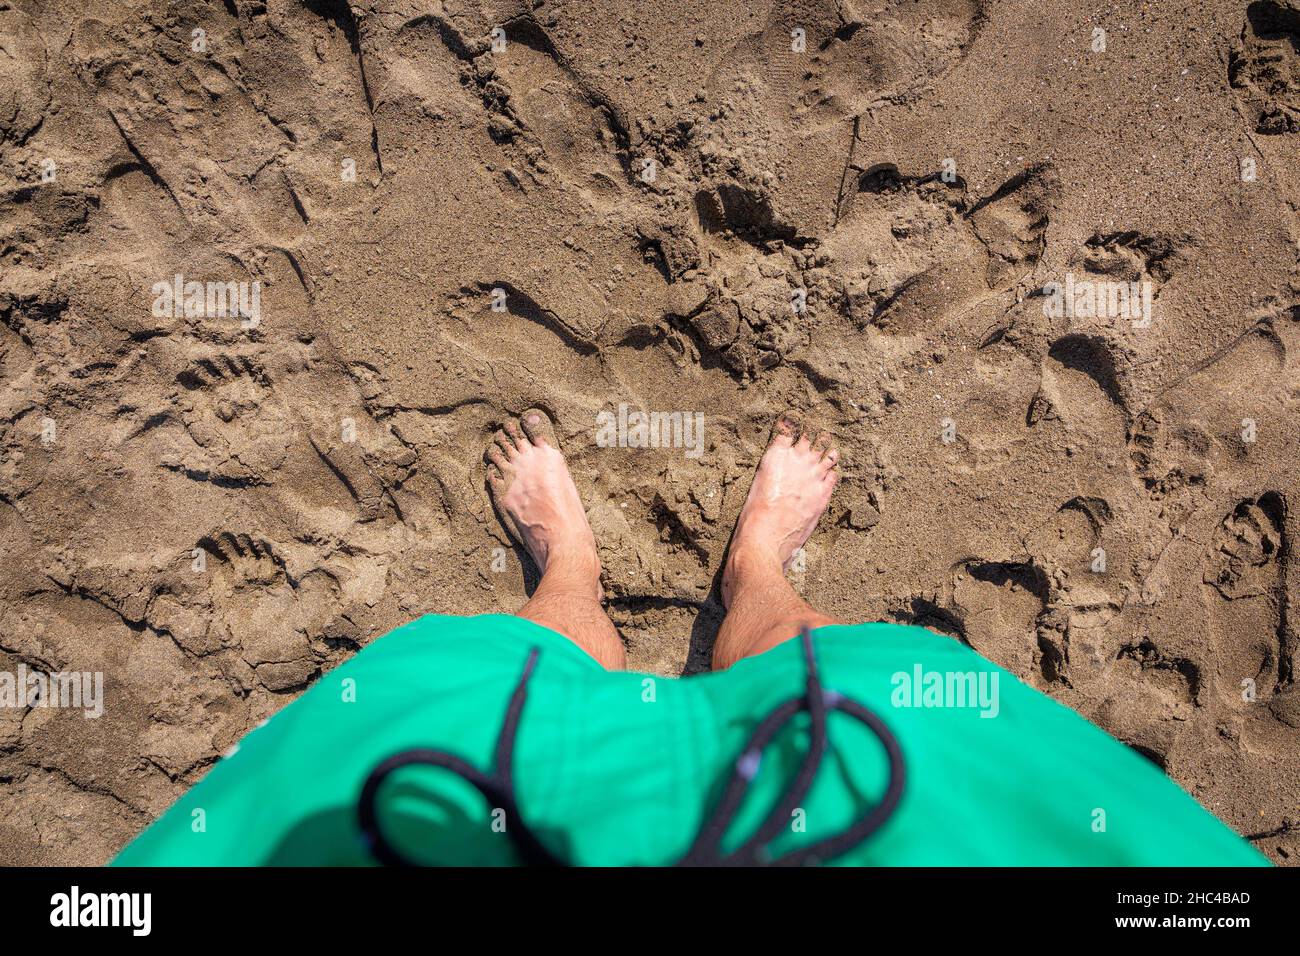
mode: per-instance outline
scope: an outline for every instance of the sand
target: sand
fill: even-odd
[[[423,612],[513,612],[536,574],[495,519],[480,452],[503,417],[537,404],[553,416],[601,546],[608,605],[636,668],[673,676],[704,670],[722,612],[716,583],[729,534],[775,413],[793,406],[833,429],[846,452],[843,482],[792,579],[809,601],[844,619],[916,622],[965,642],[1135,747],[1278,863],[1300,856],[1300,692],[1294,684],[1300,620],[1300,3],[1290,0],[1082,4],[1078,0],[569,3],[290,0],[156,3],[13,0],[0,8],[0,670],[103,674],[103,716],[50,707],[0,707],[0,863],[102,863],[205,773],[236,740],[375,637]],[[245,311],[164,301],[182,283],[244,283]],[[616,425],[656,411],[669,447],[637,448],[638,431]]]

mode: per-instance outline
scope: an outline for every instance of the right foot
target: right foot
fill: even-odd
[[[796,551],[806,543],[826,509],[839,478],[837,467],[839,452],[828,432],[820,432],[814,436],[804,429],[797,413],[785,412],[778,419],[737,522],[723,574],[722,589],[724,604],[729,607],[735,578],[747,569],[767,566],[787,569]]]
[[[488,465],[488,483],[495,504],[510,520],[518,537],[543,573],[553,564],[560,562],[590,581],[597,600],[601,595],[599,581],[600,567],[596,543],[577,490],[558,445],[552,423],[544,411],[534,408],[523,413],[518,423],[509,420],[495,435],[485,454]]]

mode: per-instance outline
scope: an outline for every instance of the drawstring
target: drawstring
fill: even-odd
[[[756,865],[798,865],[823,862],[844,854],[871,836],[895,811],[903,790],[905,774],[902,753],[896,738],[880,718],[866,707],[834,691],[825,691],[819,682],[810,629],[800,631],[807,669],[806,693],[777,707],[759,724],[737,760],[714,815],[702,825],[693,844],[677,865],[686,866]],[[775,859],[768,859],[765,848],[788,824],[794,811],[810,790],[828,745],[827,716],[830,710],[845,712],[868,726],[883,745],[889,764],[889,782],[879,803],[870,812],[843,831]],[[758,770],[764,750],[790,720],[806,709],[811,717],[811,742],[795,780],[754,835],[732,853],[723,855],[721,842]]]
[[[811,633],[805,626],[800,635],[807,666],[806,692],[776,707],[760,722],[735,763],[716,810],[701,826],[691,847],[675,866],[798,865],[824,862],[845,854],[877,831],[897,808],[904,787],[905,767],[898,741],[882,720],[865,706],[834,691],[823,690],[818,676]],[[828,746],[827,718],[830,711],[841,711],[866,725],[882,743],[889,766],[888,785],[879,802],[865,815],[843,831],[774,859],[767,855],[767,846],[784,828],[812,786]],[[358,805],[359,826],[375,859],[386,865],[417,866],[391,844],[378,824],[377,795],[382,782],[394,771],[413,764],[440,767],[458,774],[478,790],[493,808],[504,811],[507,831],[525,865],[566,866],[544,847],[520,816],[511,771],[513,750],[529,682],[540,652],[533,647],[510,700],[496,747],[491,775],[484,774],[453,754],[425,748],[408,749],[386,759],[373,769],[363,786]],[[811,719],[810,746],[791,785],[755,833],[736,850],[723,854],[721,843],[759,769],[764,750],[789,721],[806,709]]]
[[[377,809],[377,797],[380,786],[390,774],[409,765],[423,765],[444,768],[460,776],[477,789],[492,808],[504,811],[506,830],[524,862],[532,867],[565,865],[549,853],[523,821],[517,806],[512,775],[513,751],[523,707],[527,694],[527,684],[534,671],[540,651],[534,647],[530,652],[521,677],[510,699],[495,750],[492,774],[486,775],[452,753],[424,748],[409,749],[390,756],[372,770],[363,786],[358,805],[359,825],[371,852],[380,863],[390,866],[422,866],[401,853],[386,837],[379,825]]]

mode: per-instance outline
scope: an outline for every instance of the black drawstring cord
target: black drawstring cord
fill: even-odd
[[[824,862],[846,853],[877,831],[896,809],[904,787],[905,769],[899,742],[881,719],[866,707],[833,691],[825,691],[819,681],[810,629],[800,631],[807,667],[806,693],[778,706],[758,725],[734,766],[715,812],[701,826],[692,845],[676,866],[797,865]],[[845,713],[865,724],[883,744],[890,773],[884,794],[872,810],[844,831],[771,860],[765,847],[782,831],[811,788],[828,745],[827,716],[833,710]],[[376,859],[387,865],[418,865],[396,850],[380,830],[376,805],[379,787],[389,774],[402,767],[417,764],[440,767],[461,775],[506,816],[506,830],[527,865],[566,866],[543,846],[521,818],[515,798],[511,766],[514,745],[529,680],[534,671],[539,651],[533,648],[511,699],[496,746],[493,775],[484,775],[463,760],[446,752],[420,748],[404,751],[384,760],[370,773],[362,789],[358,809],[360,827]],[[806,709],[811,717],[810,745],[792,784],[753,836],[729,854],[722,853],[721,842],[759,768],[764,750],[791,719]]]
[[[807,626],[801,630],[801,641],[806,661],[807,675],[805,694],[776,707],[755,730],[735,764],[719,804],[712,817],[702,825],[693,844],[677,866],[770,865],[798,865],[821,862],[843,855],[873,834],[896,809],[904,787],[905,771],[900,744],[882,720],[864,706],[833,691],[823,691],[818,674],[811,633]],[[890,769],[886,791],[875,808],[844,831],[772,860],[766,856],[766,846],[789,824],[791,817],[810,789],[828,745],[827,716],[831,709],[849,714],[868,726],[883,745]],[[722,854],[721,842],[759,768],[764,750],[787,723],[803,710],[808,710],[811,720],[809,747],[794,781],[754,835],[730,854]]]
[[[372,770],[363,786],[358,805],[358,822],[369,848],[380,863],[390,866],[418,866],[423,865],[405,856],[387,839],[378,822],[377,797],[381,785],[390,774],[406,766],[423,765],[447,769],[463,778],[478,790],[493,808],[505,813],[505,829],[525,863],[532,866],[556,866],[565,864],[551,855],[522,820],[515,797],[512,770],[513,751],[523,707],[527,694],[527,684],[534,671],[540,651],[534,647],[530,652],[521,677],[510,699],[495,750],[492,775],[485,775],[462,759],[447,752],[424,748],[409,749],[387,758]]]

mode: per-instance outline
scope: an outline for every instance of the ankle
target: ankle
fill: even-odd
[[[781,561],[775,549],[762,546],[757,543],[735,542],[729,551],[724,566],[722,584],[724,604],[729,607],[736,593],[741,589],[774,577],[785,580]]]
[[[601,592],[599,581],[602,569],[594,544],[584,545],[575,543],[567,545],[558,545],[549,552],[542,570],[543,579],[549,590],[556,592],[569,592],[582,595],[595,594],[598,600]]]

